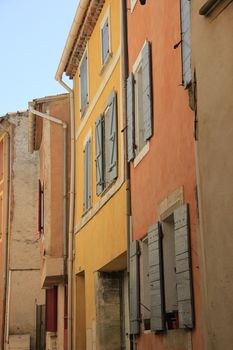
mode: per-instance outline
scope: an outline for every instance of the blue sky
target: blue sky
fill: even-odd
[[[10,112],[27,109],[27,104],[30,100],[59,93],[66,92],[55,80],[54,78],[61,56],[79,1],[80,0],[0,0],[0,67],[1,71],[0,84],[0,116]]]

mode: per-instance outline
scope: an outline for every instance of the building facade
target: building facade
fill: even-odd
[[[38,204],[37,205],[37,226],[33,227],[40,245],[40,274],[39,279],[40,287],[45,290],[46,295],[45,310],[45,341],[46,345],[41,344],[41,348],[62,350],[67,348],[67,261],[68,223],[69,190],[70,144],[70,122],[69,98],[68,94],[62,94],[43,98],[35,99],[29,103],[29,133],[28,135],[29,151],[39,157],[39,167],[36,175]]]
[[[128,142],[127,157],[130,164],[131,201],[132,213],[132,241],[130,245],[130,332],[134,349],[186,349],[203,350],[200,286],[200,272],[198,254],[198,218],[196,194],[194,123],[193,113],[189,106],[188,88],[191,83],[190,38],[190,4],[189,0],[175,1],[153,1],[147,0],[145,5],[141,6],[141,1],[127,0],[129,74],[127,84],[127,130]]]
[[[127,266],[126,197],[126,190],[124,170],[124,135],[122,131],[124,127],[121,94],[122,87],[121,80],[121,2],[117,0],[105,1],[81,1],[71,29],[71,33],[77,32],[74,41],[69,36],[66,47],[70,47],[64,70],[69,77],[73,79],[76,133],[76,158],[75,225],[74,292],[73,327],[74,332],[73,349],[112,349],[128,348],[130,339],[125,335],[128,327]]]
[[[232,277],[233,273],[232,252],[233,245],[232,230],[233,225],[231,212],[232,204],[232,178],[233,166],[230,154],[233,137],[232,132],[232,122],[231,118],[233,109],[232,89],[233,85],[232,73],[233,69],[233,44],[232,40],[233,26],[233,1],[210,1],[199,0],[191,2],[191,21],[192,65],[193,87],[192,85],[193,107],[195,114],[198,185],[198,193],[200,213],[200,228],[202,293],[204,322],[205,350],[229,349],[232,347],[233,337],[231,326],[232,305],[231,300],[233,289]]]
[[[44,303],[44,293],[40,288],[39,276],[40,272],[39,246],[35,236],[36,214],[36,195],[37,181],[36,176],[38,169],[38,159],[37,155],[28,155],[27,145],[28,112],[18,112],[16,113],[10,113],[1,118],[1,142],[0,140],[1,178],[0,182],[1,190],[1,204],[0,211],[1,233],[0,243],[1,249],[1,274],[0,289],[1,301],[0,312],[1,332],[0,330],[1,349],[37,349],[36,345],[37,333],[37,319],[36,315],[37,311]]]

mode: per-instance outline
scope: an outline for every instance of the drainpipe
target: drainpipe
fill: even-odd
[[[64,133],[64,156],[63,183],[63,213],[64,211],[63,220],[63,230],[64,252],[64,276],[66,273],[67,249],[67,123],[57,118],[46,113],[41,113],[43,112],[38,111],[33,108],[34,104],[33,103],[29,103],[29,115],[31,114],[30,113],[38,116],[42,118],[50,121],[60,125],[63,127]]]
[[[5,238],[5,249],[4,270],[4,280],[3,301],[3,318],[6,312],[6,305],[7,287],[8,277],[7,279],[8,271],[8,262],[9,264],[8,258],[9,248],[8,250],[9,236],[9,215],[10,209],[9,211],[10,203],[10,169],[11,149],[10,134],[8,130],[6,130],[0,123],[0,127],[7,135],[7,149],[8,147],[7,156],[7,183],[6,204],[6,214],[5,221],[6,219]],[[3,320],[2,335],[3,333],[2,342],[2,349],[4,348],[5,330],[5,323]],[[5,317],[5,321],[10,318],[9,317],[9,311],[7,311],[7,317]],[[10,285],[9,288],[10,290]]]
[[[128,42],[127,19],[127,7],[126,0],[121,0],[122,10],[122,28],[123,50],[123,89],[124,109],[123,113],[125,117],[125,155],[126,177],[126,198],[127,232],[127,257],[128,273],[129,275],[130,253],[129,255],[130,248],[130,244],[132,240],[131,227],[131,201],[130,178],[130,162],[128,162],[128,148],[127,127],[128,123],[127,122],[127,79],[129,74],[128,59]],[[134,335],[133,338],[130,338],[130,350],[136,350],[136,343]],[[129,279],[128,281],[128,296],[130,290]]]
[[[68,247],[68,311],[67,319],[68,329],[68,350],[72,350],[72,322],[73,318],[72,309],[72,293],[73,285],[72,281],[73,271],[73,246],[74,224],[74,210],[75,188],[75,127],[74,104],[74,93],[72,89],[62,80],[62,70],[58,71],[56,75],[55,79],[66,89],[70,96],[70,114],[71,136],[71,152],[70,185],[69,222]]]

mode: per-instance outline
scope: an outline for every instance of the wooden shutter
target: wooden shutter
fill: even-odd
[[[183,205],[174,211],[175,231],[175,243],[176,265],[177,298],[178,298],[179,325],[180,328],[188,329],[194,327],[193,297],[192,282],[191,257],[190,244],[189,221],[189,208],[187,204]]]
[[[155,332],[161,332],[165,330],[165,311],[164,300],[163,277],[163,271],[162,248],[162,235],[161,226],[160,222],[150,226],[148,232],[148,244],[149,266],[149,280],[150,284],[151,306],[151,330]]]
[[[80,66],[80,89],[81,103],[80,110],[81,114],[83,114],[85,110],[87,104],[88,98],[88,94],[87,75],[87,54],[85,54]]]
[[[191,72],[191,53],[190,32],[190,0],[181,0],[181,26],[182,38],[181,36],[182,42],[182,64],[183,78],[182,76],[184,86],[187,87],[191,81],[192,77]]]
[[[42,224],[41,220],[42,202],[42,189],[41,182],[42,181],[38,180],[37,198],[37,230],[36,237],[39,241],[41,234]]]
[[[102,64],[104,64],[109,53],[109,23],[108,19],[107,19],[101,31],[102,39]]]
[[[103,116],[101,115],[102,116],[98,117],[95,123],[95,127],[96,155],[96,193],[97,195],[101,194],[104,188],[104,178],[103,159]]]
[[[132,241],[130,244],[129,255],[130,253],[130,273],[129,277],[130,281],[129,280],[130,286],[130,293],[129,297],[130,305],[130,334],[135,335],[140,333],[140,296],[139,273],[139,242],[137,241]]]
[[[109,123],[108,138],[107,143],[108,141],[109,155],[109,166],[108,170],[109,174],[109,179],[110,181],[114,180],[117,176],[117,155],[118,157],[117,150],[117,102],[116,91],[115,93],[114,91],[109,100],[109,119],[110,117]]]
[[[91,141],[90,139],[86,142],[84,150],[84,203],[83,201],[84,210],[90,208],[91,204]]]
[[[134,159],[135,151],[134,153],[135,137],[134,130],[135,130],[134,126],[135,126],[135,111],[134,90],[134,76],[131,72],[127,80],[127,140],[128,156],[127,154],[128,161]]]
[[[142,91],[143,97],[142,95],[143,103],[143,110],[144,130],[144,139],[145,141],[149,139],[152,135],[152,91],[151,70],[151,52],[150,43],[148,42],[147,41],[142,51]]]

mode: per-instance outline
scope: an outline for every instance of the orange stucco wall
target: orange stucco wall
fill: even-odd
[[[184,202],[189,203],[190,207],[191,231],[193,270],[195,305],[196,327],[192,334],[192,341],[193,349],[199,350],[203,349],[202,343],[200,295],[198,258],[197,253],[197,220],[195,190],[196,186],[194,143],[193,131],[194,119],[193,113],[189,107],[188,94],[181,85],[182,81],[181,48],[174,49],[174,45],[180,41],[180,2],[172,0],[157,1],[147,0],[147,4],[142,6],[137,2],[132,12],[128,10],[129,71],[131,72],[136,59],[142,48],[146,39],[152,43],[153,106],[153,135],[149,143],[149,151],[136,167],[131,163],[132,222],[134,239],[139,239],[146,235],[148,227],[158,219],[158,210],[159,204],[179,187],[183,185],[184,195]],[[166,336],[147,335],[145,334],[138,339],[138,350],[143,349],[187,349],[178,345],[174,347],[165,341]],[[128,0],[127,7],[130,8],[130,1]]]

